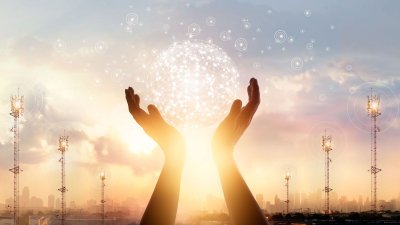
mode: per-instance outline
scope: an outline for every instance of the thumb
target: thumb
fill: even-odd
[[[241,111],[242,105],[242,101],[238,99],[236,99],[232,104],[230,111],[226,119],[229,120],[237,117]]]
[[[147,106],[148,110],[148,111],[150,115],[151,116],[159,120],[162,120],[163,122],[163,119],[161,115],[161,114],[156,106],[152,104],[151,104]]]

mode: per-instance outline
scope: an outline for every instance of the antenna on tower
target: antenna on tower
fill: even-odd
[[[14,174],[14,185],[13,189],[14,193],[14,206],[13,213],[14,221],[14,225],[19,225],[19,174],[22,170],[20,169],[19,162],[19,144],[20,146],[19,137],[19,130],[20,118],[23,114],[24,108],[24,97],[19,95],[19,88],[17,95],[12,95],[10,99],[11,105],[11,110],[10,115],[14,117],[14,123],[13,127],[11,131],[14,135],[13,139],[14,153],[14,167],[9,170]]]
[[[322,149],[325,153],[325,186],[324,190],[325,194],[325,214],[330,214],[330,201],[329,194],[333,189],[330,188],[330,181],[329,177],[330,173],[330,164],[332,161],[329,155],[330,151],[332,151],[333,150],[332,145],[332,136],[329,135],[328,137],[326,134],[326,129],[325,132],[324,136],[322,136]]]
[[[105,186],[106,175],[104,171],[103,170],[100,174],[101,184],[101,205],[102,203],[101,207],[102,219],[102,225],[105,225],[105,201],[106,203],[105,198],[105,188],[106,184]]]
[[[61,164],[61,188],[57,189],[61,192],[61,225],[64,225],[65,223],[66,206],[65,199],[65,194],[67,190],[65,182],[65,153],[68,149],[68,136],[65,135],[65,129],[64,131],[64,135],[60,136],[59,141],[59,146],[58,150],[60,151],[62,156],[61,157],[59,160],[59,161]]]
[[[371,87],[371,93],[368,97],[367,111],[370,118],[371,128],[371,134],[370,132],[371,140],[371,164],[370,168],[371,178],[371,212],[376,213],[377,211],[377,174],[382,170],[377,167],[377,134],[380,130],[377,126],[377,117],[381,115],[380,110],[380,97],[376,95],[373,95],[373,90]]]
[[[286,202],[285,200],[286,206],[286,212],[288,215],[289,211],[289,181],[291,178],[291,174],[288,172],[286,172],[285,178],[286,182],[285,187],[286,185]]]

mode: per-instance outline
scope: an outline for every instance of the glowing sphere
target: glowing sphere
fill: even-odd
[[[172,44],[169,48],[160,53],[151,67],[148,79],[148,88],[150,95],[147,100],[157,106],[161,111],[166,119],[175,125],[189,127],[207,126],[215,123],[223,118],[229,109],[232,102],[236,97],[239,84],[239,76],[238,72],[229,56],[220,48],[215,45],[201,42],[202,41],[184,41]]]

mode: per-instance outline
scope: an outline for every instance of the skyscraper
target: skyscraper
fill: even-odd
[[[256,200],[258,204],[261,209],[264,209],[264,203],[263,194],[257,194],[256,196]]]
[[[29,205],[30,199],[30,194],[29,189],[28,187],[24,187],[22,193],[21,200],[20,198],[21,202],[20,203],[23,208],[27,208],[31,205]]]
[[[53,195],[49,195],[48,198],[48,209],[54,209],[55,207],[55,196]]]

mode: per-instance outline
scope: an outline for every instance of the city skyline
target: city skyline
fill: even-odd
[[[131,85],[143,98],[142,106],[151,103],[152,92],[149,87],[157,87],[164,93],[163,85],[148,79],[153,61],[175,43],[200,42],[205,45],[212,43],[229,57],[231,69],[237,74],[238,88],[230,87],[238,98],[246,100],[246,86],[250,77],[258,78],[261,92],[261,104],[252,124],[236,147],[235,158],[242,174],[253,194],[262,193],[265,201],[274,202],[276,194],[283,201],[285,194],[284,177],[287,170],[291,172],[290,193],[314,193],[319,189],[322,196],[325,185],[324,173],[325,155],[321,148],[321,138],[325,132],[333,138],[333,150],[331,154],[330,186],[337,195],[353,199],[370,197],[370,133],[367,99],[371,87],[381,97],[382,115],[376,120],[381,131],[378,135],[378,167],[383,170],[378,175],[378,200],[390,201],[398,198],[400,183],[398,161],[400,154],[397,149],[400,132],[399,107],[400,81],[397,57],[400,53],[400,32],[395,29],[400,17],[396,9],[400,3],[367,1],[341,2],[331,0],[324,3],[307,0],[300,4],[295,0],[284,3],[277,0],[266,2],[261,0],[147,1],[140,0],[134,4],[129,1],[88,3],[84,1],[74,4],[66,0],[57,3],[27,2],[22,5],[9,1],[0,3],[0,26],[8,30],[0,35],[0,202],[4,203],[12,194],[13,177],[9,170],[12,166],[12,118],[10,114],[10,95],[20,92],[25,98],[25,112],[21,119],[20,156],[20,187],[29,187],[30,191],[46,205],[48,195],[54,195],[54,205],[60,196],[60,155],[58,151],[58,137],[64,133],[70,137],[69,149],[66,155],[66,194],[67,204],[85,205],[89,199],[100,199],[101,189],[99,174],[104,170],[107,174],[106,198],[120,203],[131,197],[141,208],[147,204],[163,163],[162,152],[133,120],[127,109],[123,89]],[[199,127],[178,127],[186,137],[187,145],[186,162],[182,180],[179,208],[180,212],[200,209],[209,195],[221,200],[223,195],[211,152],[212,133],[221,118],[210,118],[211,125],[205,126],[199,121],[190,121]],[[210,109],[210,113],[221,114],[224,103],[210,98],[207,103],[217,105],[218,113]],[[366,7],[362,10],[353,10],[360,4]]]
[[[324,213],[324,200],[323,191],[316,190],[309,193],[303,193],[295,192],[289,194],[290,205],[289,210],[290,213],[298,212],[307,213]],[[50,193],[47,198],[47,202],[41,198],[31,195],[28,187],[24,187],[20,197],[21,201],[20,206],[22,211],[33,210],[37,211],[56,210],[61,210],[61,202],[60,197],[56,197]],[[331,207],[333,212],[362,212],[370,210],[370,201],[369,197],[364,197],[360,195],[355,198],[349,198],[333,191],[331,194]],[[271,200],[264,199],[265,194],[257,193],[255,198],[261,209],[266,210],[267,213],[286,213],[286,198],[285,194],[275,194]],[[115,201],[111,198],[106,198],[105,207],[106,211],[112,212],[117,209],[134,210],[144,211],[145,207],[137,202],[132,197],[127,197],[122,201]],[[212,212],[217,211],[227,213],[226,206],[222,197],[209,194],[203,198],[203,206],[197,210]],[[67,211],[73,210],[84,209],[93,213],[101,213],[101,198],[96,199],[87,199],[79,204],[72,200],[67,202]],[[379,210],[400,211],[400,191],[397,196],[387,200],[379,200]],[[10,195],[4,202],[0,202],[1,211],[8,211],[8,205],[12,205],[13,199]]]

